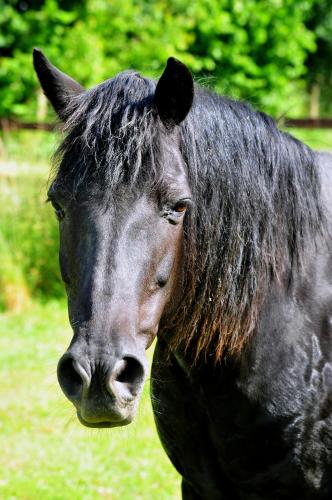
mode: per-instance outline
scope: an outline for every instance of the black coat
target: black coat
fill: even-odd
[[[275,283],[267,296],[255,331],[250,342],[237,359],[225,361],[216,366],[205,362],[194,366],[179,351],[168,357],[165,343],[159,339],[155,353],[152,371],[152,400],[158,431],[164,447],[174,465],[183,477],[182,489],[184,499],[231,500],[332,499],[332,247],[322,241],[317,244],[317,250],[307,257],[301,272],[291,287]],[[332,156],[320,155],[323,196],[328,220],[332,199]]]

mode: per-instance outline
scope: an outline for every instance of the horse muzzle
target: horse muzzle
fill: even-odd
[[[90,427],[112,427],[125,425],[131,422],[135,416],[146,373],[145,360],[140,360],[137,354],[127,354],[120,356],[107,358],[103,357],[92,360],[69,349],[62,357],[58,364],[57,374],[59,383],[65,395],[76,407],[78,418],[83,425]]]

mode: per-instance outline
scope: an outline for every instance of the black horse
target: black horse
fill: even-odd
[[[48,195],[60,224],[60,266],[68,297],[69,314],[74,333],[71,345],[58,364],[58,379],[66,396],[74,403],[80,422],[91,427],[110,427],[129,423],[133,419],[147,370],[144,352],[158,336],[152,369],[152,401],[158,431],[165,450],[183,478],[182,489],[185,499],[228,500],[332,499],[332,260],[331,256],[332,156],[319,154],[276,127],[272,119],[242,103],[226,99],[195,86],[187,67],[171,57],[158,83],[129,70],[88,91],[50,64],[40,51],[34,51],[34,66],[46,95],[64,123],[65,137],[57,155],[58,167]]]

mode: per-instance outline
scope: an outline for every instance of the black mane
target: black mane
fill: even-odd
[[[168,325],[177,332],[173,339],[173,345],[183,344],[193,349],[197,356],[213,351],[217,360],[226,352],[235,353],[241,349],[255,325],[259,309],[271,280],[283,280],[286,272],[300,264],[305,247],[313,240],[313,234],[321,227],[320,186],[314,153],[305,145],[277,128],[273,120],[265,114],[254,111],[249,105],[221,97],[196,87],[193,107],[180,127],[181,149],[186,165],[195,207],[187,215],[185,231],[186,277],[182,303]],[[125,72],[89,91],[72,99],[66,129],[67,135],[57,155],[62,158],[55,181],[76,192],[98,183],[109,192],[124,183],[140,185],[148,180],[154,183],[162,174],[162,166],[158,164],[162,125],[153,107],[155,82],[144,78],[133,72]]]
[[[55,156],[56,161],[61,160],[57,177],[57,181],[63,184],[75,194],[96,181],[109,191],[116,189],[122,182],[129,182],[133,185],[143,173],[144,179],[148,174],[154,176],[159,175],[155,167],[157,163],[155,157],[157,132],[152,104],[156,85],[154,81],[141,77],[138,73],[131,71],[125,71],[113,79],[108,80],[90,90],[85,93],[72,97],[66,112],[68,117],[64,129],[66,137]],[[143,171],[148,157],[150,172]]]

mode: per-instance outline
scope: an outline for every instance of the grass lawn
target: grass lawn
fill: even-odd
[[[139,413],[134,423],[127,427],[109,430],[87,429],[78,424],[73,408],[60,391],[56,378],[56,364],[59,357],[65,350],[71,337],[67,321],[66,306],[59,301],[43,305],[34,305],[28,313],[0,314],[0,369],[1,387],[0,412],[0,498],[5,500],[14,499],[70,500],[109,499],[115,500],[152,499],[161,500],[180,498],[180,483],[178,475],[170,464],[157,437],[150,405],[147,382],[141,403]]]
[[[128,427],[109,430],[93,430],[84,428],[78,423],[72,406],[61,393],[56,378],[56,363],[65,350],[71,337],[64,301],[45,302],[46,293],[60,296],[57,283],[57,230],[51,208],[44,204],[48,174],[47,160],[56,142],[54,136],[37,132],[32,134],[24,132],[0,138],[0,249],[0,311],[4,304],[15,304],[10,295],[23,284],[31,294],[43,297],[44,305],[33,305],[26,313],[0,313],[0,368],[1,386],[0,411],[0,499],[40,500],[87,500],[91,499],[134,500],[140,499],[159,500],[180,498],[180,480],[163,451],[155,430],[149,399],[147,382],[136,421]],[[291,133],[315,149],[332,150],[332,130],[311,130],[289,129]],[[8,284],[7,301],[1,301],[1,290]]]
[[[0,272],[0,310],[6,305],[20,308],[20,287],[41,298],[44,305],[38,305],[35,299],[27,312],[0,313],[0,500],[68,500],[110,499],[114,500],[151,499],[180,499],[180,480],[163,450],[155,429],[149,397],[149,383],[147,382],[136,420],[130,426],[108,430],[86,429],[78,423],[73,407],[61,392],[56,379],[56,367],[59,357],[66,349],[71,338],[65,302],[45,300],[47,295],[64,295],[57,292],[58,273],[57,254],[57,226],[51,207],[44,204],[49,168],[46,163],[56,143],[55,135],[39,132],[32,133],[24,131],[0,136]],[[5,302],[1,297],[6,288]]]
[[[315,150],[332,151],[332,129],[308,129],[292,128],[288,128],[287,131],[308,145]]]

